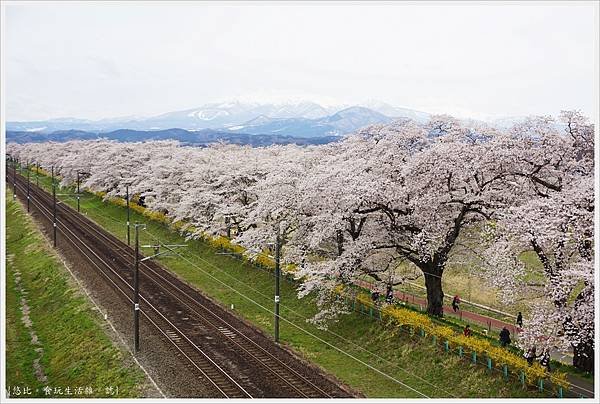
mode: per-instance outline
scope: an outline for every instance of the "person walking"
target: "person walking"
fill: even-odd
[[[470,337],[472,335],[472,331],[471,330],[470,325],[467,324],[464,328],[463,333],[464,336],[466,337]]]
[[[453,298],[452,303],[452,307],[454,312],[456,312],[460,309],[459,308],[460,299],[458,295],[455,295]]]
[[[516,320],[516,323],[520,329],[521,328],[523,327],[523,319],[522,314],[519,310]]]
[[[374,290],[371,294],[372,301],[376,304],[377,304],[380,296],[380,292],[376,290]]]
[[[511,343],[510,332],[506,327],[503,327],[499,334],[499,339],[502,347],[506,347],[507,346]]]
[[[387,304],[392,304],[393,300],[393,286],[390,284],[388,284],[387,287],[385,300]]]
[[[534,346],[528,349],[528,350],[524,355],[524,356],[527,361],[529,366],[530,366],[534,363],[533,362],[537,356],[536,353],[536,347]]]
[[[548,348],[547,348],[543,350],[540,360],[540,365],[547,369],[548,372],[551,372],[550,361],[550,353]]]

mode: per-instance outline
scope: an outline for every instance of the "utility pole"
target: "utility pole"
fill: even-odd
[[[126,189],[126,196],[127,216],[127,245],[130,246],[130,213],[129,194],[129,187],[127,184]]]
[[[40,167],[39,163],[34,164],[36,165],[36,186],[39,187],[39,173]]]
[[[80,172],[78,169],[77,174],[77,211],[79,214],[80,210]]]
[[[29,214],[30,210],[30,162],[28,162],[27,165],[27,211]]]
[[[140,263],[139,254],[139,227],[145,225],[137,223],[136,222],[134,226],[135,230],[135,247],[134,256],[135,254],[134,263],[134,352],[139,352],[139,285],[139,261]]]
[[[55,248],[57,244],[57,221],[56,200],[56,187],[54,179],[54,166],[52,166],[52,181],[53,203],[53,244]]]
[[[13,201],[16,197],[16,171],[17,159],[15,158],[13,162]]]
[[[280,292],[280,248],[281,240],[279,232],[279,228],[278,230],[275,247],[275,303],[275,315],[274,319],[275,323],[275,342],[279,343],[279,314]]]

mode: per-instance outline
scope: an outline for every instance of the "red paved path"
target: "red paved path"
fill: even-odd
[[[490,329],[490,336],[496,330],[500,330],[506,326],[512,334],[516,334],[519,330],[516,324],[507,322],[468,311],[460,310],[455,313],[451,307],[452,306],[444,305],[443,310],[445,316],[455,317],[467,322],[476,323],[486,330]],[[428,305],[424,298],[419,297],[399,291],[395,290],[394,295],[395,299],[406,302],[410,304],[424,308]],[[368,281],[357,281],[356,284],[361,287],[371,290],[376,286]]]
[[[455,313],[450,306],[444,304],[443,309],[444,315],[459,318],[465,321],[475,323],[479,325],[485,330],[490,329],[492,334],[497,330],[501,330],[505,325],[514,335],[520,329],[514,324],[468,311],[460,310]],[[569,373],[568,378],[571,384],[571,388],[575,394],[585,397],[594,397],[594,385],[592,380],[592,382],[570,374]],[[426,299],[395,290],[394,295],[395,299],[406,302],[415,306],[418,305],[423,308],[427,306]],[[372,283],[358,280],[355,285],[371,290],[376,286]]]

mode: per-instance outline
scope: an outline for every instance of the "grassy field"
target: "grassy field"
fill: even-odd
[[[281,341],[303,356],[369,397],[422,397],[421,394],[432,397],[513,397],[538,396],[537,391],[525,391],[517,383],[504,381],[500,375],[487,373],[482,367],[474,366],[452,354],[448,354],[430,343],[416,342],[404,334],[395,334],[381,324],[357,313],[341,317],[339,321],[330,325],[329,330],[321,330],[305,320],[316,314],[316,307],[310,298],[299,300],[296,296],[295,284],[287,279],[282,284],[281,296],[282,300],[281,315],[285,320],[281,323]],[[262,329],[269,334],[273,334],[273,316],[271,312],[273,304],[274,278],[272,273],[218,252],[201,241],[191,240],[182,252],[183,257],[164,257],[159,260],[184,279]],[[82,212],[121,239],[126,240],[125,209],[105,202],[93,195],[87,194],[81,200]],[[186,243],[185,239],[162,224],[150,220],[132,211],[132,222],[145,222],[149,231],[141,231],[141,245],[156,242],[155,235],[164,243]],[[62,199],[72,206],[77,206],[74,198]],[[39,181],[47,188],[50,180],[43,178]],[[67,189],[59,193],[69,193]]]
[[[93,310],[91,304],[77,289],[74,282],[18,202],[12,200],[11,194],[7,191],[6,208],[6,239],[7,253],[6,292],[6,384],[13,397],[20,391],[22,397],[138,397],[141,393],[139,387],[144,378],[142,371],[127,357],[128,353],[115,346],[103,330],[98,312]],[[37,359],[41,367],[36,374],[33,364]],[[23,321],[27,310],[31,324],[27,327],[27,320]],[[51,387],[51,394],[47,394],[46,386]]]

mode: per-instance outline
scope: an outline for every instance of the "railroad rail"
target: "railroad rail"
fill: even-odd
[[[303,375],[296,365],[280,357],[286,354],[271,342],[255,338],[257,333],[233,315],[215,304],[152,260],[143,260],[140,265],[140,305],[141,313],[177,351],[202,380],[207,380],[221,396],[229,398],[268,396],[316,398],[349,395],[338,388],[324,384],[322,376],[313,371],[310,375]],[[58,207],[57,219],[59,232],[107,278],[113,288],[117,289],[128,303],[132,303],[132,266],[134,251],[123,242],[62,202]],[[30,201],[52,224],[52,196],[40,188],[30,184]],[[235,380],[231,373],[218,364],[222,358],[218,353],[224,351],[226,357],[235,359],[238,372],[244,375]],[[26,192],[25,178],[17,176],[17,189]],[[249,375],[271,381],[268,386],[261,385]]]

